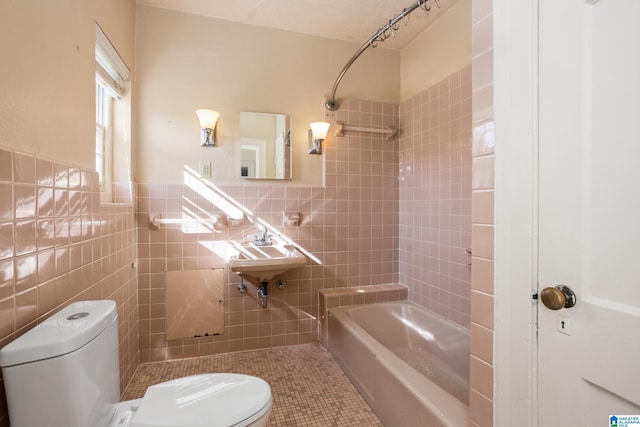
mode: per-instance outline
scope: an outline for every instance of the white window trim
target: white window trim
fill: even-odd
[[[96,45],[95,49],[96,61],[96,80],[115,98],[120,100],[125,92],[125,86],[124,82],[128,81],[130,77],[130,71],[124,62],[97,23],[95,29]]]
[[[99,101],[96,90],[96,108],[101,109],[96,112],[96,169],[98,169],[98,161],[102,167],[100,183],[100,191],[102,192],[104,201],[110,200],[113,171],[113,99],[122,99],[127,89],[127,82],[130,77],[130,71],[124,62],[97,23],[95,29],[96,42],[95,47],[95,55],[96,83],[104,89],[104,98],[102,105],[98,106]],[[98,153],[97,141],[98,135],[102,135],[102,153]],[[102,123],[98,123],[98,113],[102,111]]]

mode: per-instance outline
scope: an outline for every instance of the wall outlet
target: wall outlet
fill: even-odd
[[[211,178],[211,162],[209,161],[200,161],[199,164],[199,174],[201,178]]]

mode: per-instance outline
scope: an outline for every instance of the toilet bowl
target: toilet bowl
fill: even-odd
[[[69,305],[0,350],[0,360],[8,405],[11,427],[49,426],[54,427],[212,427],[245,426],[262,427],[267,424],[272,404],[270,384],[259,378],[235,373],[217,373],[188,376],[157,384],[148,388],[143,398],[119,403],[119,361],[116,304],[112,301],[86,301]]]

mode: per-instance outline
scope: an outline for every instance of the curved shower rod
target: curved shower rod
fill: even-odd
[[[368,47],[376,47],[378,42],[384,42],[389,36],[389,30],[396,32],[399,28],[396,24],[416,9],[420,7],[428,14],[431,9],[430,0],[417,0],[414,4],[404,9],[400,13],[390,20],[382,27],[377,30],[354,54],[343,68],[334,84],[330,98],[326,101],[325,106],[328,110],[333,111],[337,110],[341,106],[335,99],[337,89],[339,84],[349,68]],[[440,7],[440,0],[435,0],[438,7]]]

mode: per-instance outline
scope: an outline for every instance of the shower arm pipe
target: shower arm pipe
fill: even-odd
[[[325,106],[328,110],[333,111],[337,110],[341,105],[336,100],[336,95],[337,89],[342,79],[350,67],[367,48],[371,47],[375,40],[390,29],[401,20],[416,9],[424,4],[428,0],[417,0],[415,3],[405,9],[389,21],[382,27],[377,30],[375,34],[370,37],[354,54],[345,65],[337,78],[333,86],[330,98],[326,101]]]

